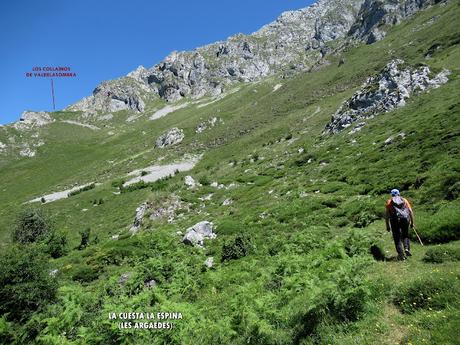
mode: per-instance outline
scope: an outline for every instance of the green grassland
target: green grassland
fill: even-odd
[[[50,269],[59,269],[57,298],[20,322],[0,317],[0,343],[75,344],[458,344],[460,276],[458,261],[460,257],[460,91],[459,3],[454,1],[435,6],[392,28],[385,39],[372,45],[357,45],[329,58],[319,70],[290,77],[279,75],[256,83],[240,85],[238,91],[202,108],[195,103],[152,122],[147,119],[163,103],[154,100],[146,114],[130,124],[125,121],[130,114],[121,111],[109,122],[93,120],[99,131],[57,121],[39,130],[47,143],[38,149],[36,158],[3,157],[0,163],[0,237],[2,249],[10,246],[15,217],[29,200],[48,193],[95,181],[97,187],[58,201],[40,205],[69,240],[67,255],[49,261]],[[393,58],[400,58],[410,65],[427,64],[434,72],[446,68],[452,71],[447,84],[413,96],[406,106],[368,120],[364,129],[354,134],[322,135],[325,126],[341,104],[357,90],[368,77],[376,74]],[[403,262],[396,261],[391,236],[384,230],[383,211],[389,189],[396,187],[414,204],[417,228],[426,246],[420,246],[412,233],[414,256]],[[204,155],[192,171],[178,173],[156,188],[145,188],[117,194],[112,182],[125,178],[127,172],[154,164],[180,160],[187,155]],[[181,312],[184,319],[175,321],[173,330],[147,330],[119,329],[116,322],[108,319],[109,312]],[[159,208],[173,195],[183,202],[175,222],[145,219],[142,229],[135,237],[127,233],[139,204],[147,200]],[[206,241],[204,250],[184,245],[177,233],[204,219],[216,224],[217,239]],[[157,137],[172,127],[184,129],[185,139],[178,145],[163,149],[153,147]],[[194,133],[197,124],[216,116],[224,122],[202,133]],[[90,245],[78,251],[81,229],[91,228]],[[186,189],[184,176],[191,175],[204,185],[196,189]],[[52,115],[58,120],[79,118],[80,113],[58,112]],[[406,137],[385,146],[386,138],[404,132]],[[226,185],[237,183],[235,188],[218,189],[208,185],[213,181]],[[370,247],[380,249],[386,260],[375,260]],[[208,256],[214,257],[214,266],[208,269],[203,263]],[[434,45],[440,46],[428,60],[425,56]],[[147,289],[143,283],[154,279],[158,285]],[[129,273],[126,282],[120,283],[120,275]],[[224,199],[233,199],[232,205],[222,206]],[[272,91],[275,84],[283,84],[279,90]],[[119,240],[111,240],[111,235],[120,235]],[[212,193],[211,200],[199,200]]]

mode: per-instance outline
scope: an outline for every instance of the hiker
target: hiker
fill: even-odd
[[[412,208],[409,202],[405,198],[401,197],[398,189],[393,189],[391,192],[391,198],[386,203],[386,207],[385,218],[387,231],[390,231],[390,225],[398,256],[398,260],[405,260],[408,256],[412,256],[410,251],[409,230],[409,225],[412,229],[414,226],[414,217]],[[403,243],[404,251],[403,250],[401,242]]]

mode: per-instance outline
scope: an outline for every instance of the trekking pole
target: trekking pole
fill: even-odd
[[[421,245],[424,246],[423,242],[422,241],[415,228],[415,226],[412,227],[412,228],[414,231]]]

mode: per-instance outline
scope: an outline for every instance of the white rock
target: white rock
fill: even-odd
[[[185,176],[184,181],[185,185],[189,187],[190,188],[195,188],[197,186],[197,182],[192,178],[194,177],[187,175],[189,176]]]
[[[212,268],[214,263],[214,258],[212,257],[207,257],[205,261],[204,260],[204,265],[208,268]]]
[[[155,143],[156,147],[161,148],[162,148],[180,143],[185,137],[183,130],[175,127],[171,129],[167,132],[162,135],[157,139]]]
[[[202,221],[187,229],[184,237],[183,238],[184,243],[199,247],[202,247],[205,239],[214,239],[217,235],[213,231],[213,223],[208,221]]]

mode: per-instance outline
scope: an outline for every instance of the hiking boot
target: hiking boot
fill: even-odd
[[[402,255],[398,255],[397,260],[400,261],[405,261],[406,259],[406,257]]]
[[[408,257],[412,256],[411,252],[409,251],[411,250],[406,249],[405,251],[405,255]]]

